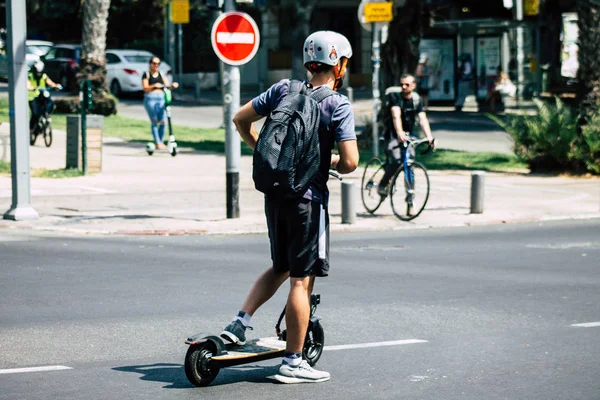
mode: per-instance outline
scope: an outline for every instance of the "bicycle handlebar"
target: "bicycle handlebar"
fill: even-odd
[[[427,143],[427,148],[423,151],[419,153],[422,155],[424,155],[428,153],[433,150],[433,146],[435,142],[435,138],[433,139],[431,143],[429,143],[429,139],[428,138],[418,139],[411,139],[409,136],[406,141],[401,143],[398,145],[393,147],[393,149],[399,148],[406,145],[408,142],[408,146],[412,146],[416,149],[420,144]]]

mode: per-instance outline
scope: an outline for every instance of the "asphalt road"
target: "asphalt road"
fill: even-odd
[[[86,237],[36,236],[16,229],[0,230],[0,399],[258,399],[307,398],[330,399],[600,399],[600,326],[571,326],[600,321],[600,220],[357,234],[336,234],[332,242],[332,276],[317,282],[316,291],[323,296],[318,312],[325,328],[326,345],[359,345],[350,349],[325,351],[317,366],[332,373],[329,383],[289,386],[271,383],[266,377],[276,372],[277,360],[224,369],[210,387],[196,389],[187,382],[182,365],[186,349],[184,339],[197,332],[218,333],[238,309],[253,279],[267,265],[268,243],[264,235],[164,237]],[[254,316],[252,337],[274,336],[273,327],[286,297],[283,289]],[[16,368],[62,366],[70,369],[17,373]],[[384,346],[382,342],[416,339],[424,342]],[[374,348],[360,345],[375,342]]]

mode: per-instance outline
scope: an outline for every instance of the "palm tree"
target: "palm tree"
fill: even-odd
[[[105,57],[106,43],[106,37],[110,4],[111,0],[82,0],[83,13],[82,36],[82,51],[80,63],[80,71],[78,75],[78,81],[85,79],[89,79],[92,83],[92,87],[95,94],[103,93],[107,91],[106,75],[106,61]]]

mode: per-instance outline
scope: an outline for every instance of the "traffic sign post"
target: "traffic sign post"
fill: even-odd
[[[373,64],[372,79],[373,104],[372,127],[372,154],[378,157],[379,151],[378,115],[380,103],[379,78],[379,73],[381,61],[380,54],[380,38],[382,27],[393,19],[393,2],[373,0],[362,0],[358,8],[358,17],[359,21],[365,30],[372,32],[372,60]]]
[[[226,164],[226,206],[227,218],[239,218],[239,170],[241,150],[240,137],[233,123],[233,118],[240,106],[240,76],[239,65],[243,65],[252,59],[258,50],[260,39],[258,28],[255,22],[248,14],[235,12],[235,0],[225,0],[224,7],[226,12],[217,18],[212,28],[211,35],[211,41],[214,51],[224,64],[222,70],[225,136]]]
[[[15,221],[36,219],[40,216],[31,204],[29,142],[29,132],[27,96],[27,72],[25,59],[26,17],[25,1],[19,0],[6,0],[6,15],[8,58],[9,105],[11,158],[12,200],[11,207],[2,218]]]

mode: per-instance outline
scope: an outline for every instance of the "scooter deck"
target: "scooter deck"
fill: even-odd
[[[280,340],[276,337],[270,337],[268,338],[263,338],[250,340],[245,345],[237,346],[227,346],[227,353],[216,356],[212,356],[212,360],[217,361],[235,360],[260,356],[267,356],[276,357],[276,353],[283,353],[286,347],[286,342]]]

